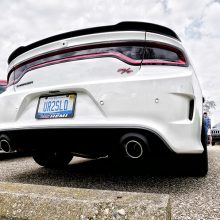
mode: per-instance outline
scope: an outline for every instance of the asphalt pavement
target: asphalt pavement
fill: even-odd
[[[69,166],[61,170],[51,170],[41,167],[34,162],[32,158],[27,156],[14,154],[5,154],[0,152],[0,181],[5,182],[16,182],[34,184],[71,187],[79,188],[98,189],[105,189],[119,191],[155,193],[164,193],[170,195],[172,204],[172,219],[220,219],[220,146],[208,147],[209,157],[209,171],[207,177],[198,177],[192,176],[179,172],[177,166],[173,171],[169,165],[169,171],[162,161],[156,159],[151,162],[150,168],[139,171],[138,167],[132,165],[124,167],[119,164],[115,165],[111,161],[107,159],[91,160],[79,158],[74,158],[71,162]]]

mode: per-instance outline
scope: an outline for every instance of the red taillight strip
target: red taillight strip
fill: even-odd
[[[180,60],[180,59],[176,61],[172,61],[160,60],[154,59],[156,60],[152,59],[148,59],[150,60],[143,60],[142,64],[147,65],[153,64],[158,65],[184,65],[187,63],[183,60]]]
[[[108,42],[99,44],[99,43],[94,45],[94,44],[82,46],[77,46],[69,48],[62,49],[60,50],[54,51],[41,55],[38,56],[30,59],[19,64],[12,69],[11,69],[9,73],[13,71],[13,70],[18,68],[22,66],[35,61],[38,60],[46,58],[57,55],[67,53],[73,51],[77,51],[90,49],[108,47],[125,46],[127,46],[129,42],[129,46],[143,46],[144,48],[144,42],[135,42],[137,41],[131,42],[123,41],[119,41],[117,42],[112,43]]]
[[[9,86],[16,83],[28,72],[35,69],[50,65],[53,65],[59,63],[73,61],[77,60],[94,58],[109,57],[114,57],[122,61],[131,65],[142,65],[140,64],[147,65],[173,65],[186,66],[187,62],[182,52],[176,48],[174,48],[168,45],[159,44],[150,42],[148,42],[148,46],[152,46],[154,47],[166,49],[174,52],[178,55],[179,59],[179,60],[172,61],[159,59],[152,59],[136,60],[126,56],[127,55],[121,54],[122,53],[111,51],[113,52],[104,52],[100,53],[86,54],[57,59],[52,60],[43,62],[29,67],[19,74],[19,78],[16,79],[10,82],[8,85]],[[47,58],[51,56],[56,55],[62,54],[65,52],[71,51],[73,48],[72,48],[70,49],[66,49],[59,51],[54,52],[37,57],[34,58],[30,60],[16,66],[9,72],[9,74],[23,66],[28,64],[30,65],[35,61],[39,60],[40,63],[42,59]],[[86,46],[86,47],[82,49],[89,49],[90,47],[91,46]],[[74,49],[78,50],[83,48],[81,47],[77,48],[74,48]],[[108,47],[108,44],[104,45]],[[122,45],[122,43],[119,44]]]
[[[59,59],[54,60],[45,62],[40,64],[35,65],[31,67],[26,70],[25,69],[25,73],[31,70],[42,67],[49,65],[57,64],[57,63],[73,61],[77,60],[86,59],[94,58],[109,57],[115,57],[128,63],[134,65],[139,65],[141,64],[141,60],[135,60],[124,55],[116,52],[108,52],[104,53],[88,54],[71,57]]]
[[[123,61],[132,65],[141,65],[141,61],[143,60],[135,60],[124,55],[120,53],[114,52],[107,52],[105,53],[88,54],[71,57],[59,59],[54,60],[41,63],[30,67],[25,70],[24,71],[19,78],[12,82],[10,85],[13,84],[17,83],[26,73],[32,70],[43,67],[60,63],[65,62],[75,61],[78,60],[94,58],[111,57],[115,57]]]

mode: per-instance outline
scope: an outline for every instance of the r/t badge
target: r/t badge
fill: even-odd
[[[121,72],[119,73],[123,74],[126,73],[124,74],[129,74],[133,72],[134,71],[130,68],[121,68],[117,70],[117,72]]]

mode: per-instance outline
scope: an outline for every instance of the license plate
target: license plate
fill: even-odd
[[[35,118],[40,119],[46,119],[65,118],[72,118],[74,114],[74,110],[76,97],[76,94],[69,94],[65,95],[53,96],[48,96],[40,97],[39,100],[37,109],[36,113]]]

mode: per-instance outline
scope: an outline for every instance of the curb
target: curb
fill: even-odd
[[[0,219],[24,219],[29,220],[50,219],[69,220],[67,219],[76,220],[94,220],[115,219],[123,220],[127,219],[136,220],[144,220],[148,219],[157,220],[171,219],[171,208],[169,196],[165,194],[153,194],[143,193],[125,192],[101,190],[74,188],[47,186],[26,184],[0,182]]]

